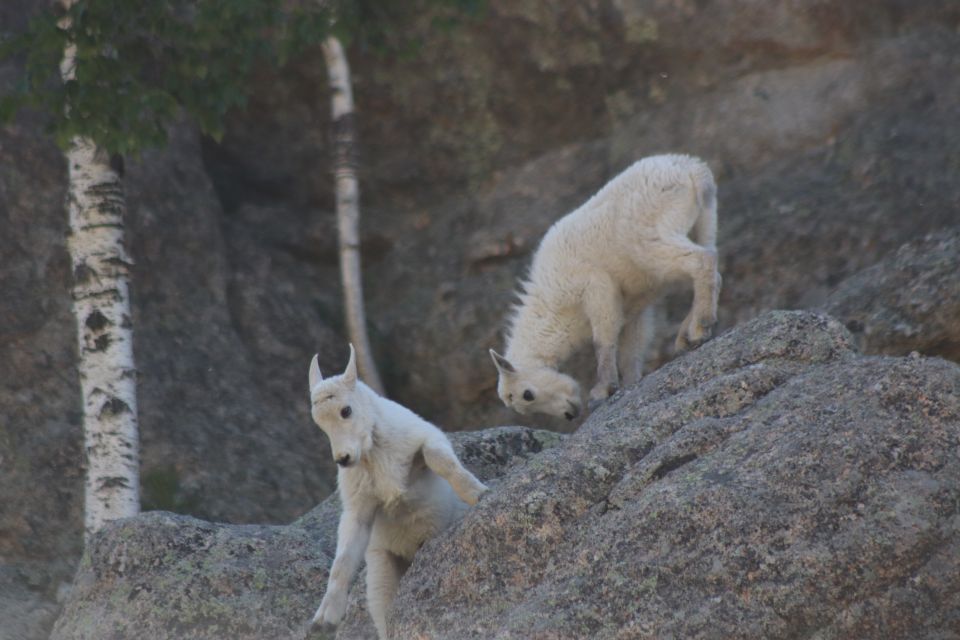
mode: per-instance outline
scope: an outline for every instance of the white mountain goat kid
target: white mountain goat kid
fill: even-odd
[[[688,278],[693,281],[693,306],[681,325],[675,344],[678,350],[695,347],[712,335],[721,283],[715,246],[717,222],[715,181],[709,167],[700,159],[683,155],[657,155],[640,160],[615,177],[585,204],[556,222],[545,235],[534,257],[509,327],[505,355],[490,351],[499,373],[498,394],[504,404],[523,414],[537,412],[574,419],[580,412],[580,388],[575,380],[556,369],[573,351],[592,338],[597,358],[597,381],[590,393],[590,400],[602,400],[618,389],[621,370],[630,383],[639,379],[653,330],[652,306],[667,283]]]
[[[353,346],[345,373],[323,380],[315,355],[309,366],[309,383],[312,418],[329,437],[334,459],[339,466],[337,480],[343,509],[338,529],[337,548],[324,598],[313,618],[312,625],[338,625],[345,614],[349,586],[364,554],[367,565],[367,602],[380,639],[387,638],[387,617],[401,578],[423,542],[461,517],[469,505],[474,505],[487,487],[462,466],[444,433],[403,406],[382,397],[358,379]]]

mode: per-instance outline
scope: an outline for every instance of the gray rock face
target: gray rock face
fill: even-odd
[[[244,242],[231,242],[231,220],[222,218],[222,207],[203,168],[198,136],[189,126],[173,129],[167,150],[150,153],[127,169],[130,214],[129,241],[136,260],[133,276],[134,323],[143,457],[142,479],[144,508],[186,512],[216,521],[249,522],[285,522],[326,496],[333,487],[334,465],[329,456],[316,454],[327,450],[326,439],[309,418],[305,373],[312,353],[319,352],[323,371],[341,370],[346,362],[346,345],[324,319],[290,312],[290,299],[299,297],[305,308],[317,301],[305,277],[279,277],[289,267],[282,259],[259,255]]]
[[[396,638],[695,638],[903,638],[954,638],[960,629],[960,366],[939,359],[863,357],[851,351],[852,336],[835,319],[802,312],[769,313],[669,364],[614,399],[564,442],[512,473],[468,515],[453,535],[427,543],[400,587],[393,625]]]
[[[960,230],[955,229],[929,235],[920,240],[906,244],[889,257],[844,281],[830,295],[822,309],[844,322],[864,352],[897,355],[905,355],[914,350],[924,354],[935,354],[960,362]]]
[[[934,26],[912,24],[894,38],[865,18],[859,30],[833,32],[839,54],[823,55],[766,42],[777,53],[766,59],[744,40],[734,39],[744,65],[690,70],[663,53],[667,79],[659,78],[660,67],[637,54],[644,79],[607,90],[602,127],[594,117],[570,128],[580,136],[564,145],[555,144],[491,173],[477,188],[443,198],[437,208],[413,202],[405,212],[371,203],[367,228],[397,238],[386,257],[371,266],[370,308],[387,361],[412,364],[388,373],[392,394],[445,424],[498,423],[519,419],[496,402],[496,374],[486,350],[498,345],[516,285],[547,226],[583,202],[635,158],[677,148],[707,158],[717,175],[719,191],[719,249],[724,284],[719,303],[720,328],[734,327],[769,309],[820,308],[837,284],[881,260],[905,242],[956,224],[960,185],[954,178],[960,139],[956,106],[960,100],[960,56],[957,37]],[[691,302],[690,288],[681,288],[669,294],[659,312],[660,327],[648,366],[652,369],[673,358],[672,339]],[[595,363],[589,346],[568,367],[588,388],[593,381]],[[782,10],[801,22],[814,14],[799,3]],[[845,12],[849,3],[815,3],[822,11]],[[554,421],[537,422],[525,417],[522,423],[565,429]],[[524,136],[507,130],[502,137],[518,145]],[[648,46],[667,47],[665,38]]]
[[[169,639],[256,640],[302,637],[306,625],[322,598],[335,549],[340,506],[335,494],[290,526],[233,525],[212,523],[166,512],[150,512],[110,525],[97,535],[84,557],[71,593],[52,634],[52,639],[97,640]],[[466,466],[485,482],[493,483],[514,465],[559,442],[562,436],[523,428],[502,428],[454,435],[454,445]],[[351,624],[362,629],[368,622],[364,612],[351,610]]]
[[[0,440],[0,570],[0,619],[10,623],[0,625],[1,640],[38,640],[46,636],[57,612],[56,595],[61,584],[68,581],[82,549],[83,476],[80,390],[74,362],[76,340],[67,281],[70,269],[65,248],[67,221],[64,207],[65,185],[50,167],[63,163],[55,149],[37,146],[31,133],[15,128],[0,131],[0,229],[0,278],[5,292],[0,303]],[[63,216],[44,220],[43,211],[62,210]],[[16,194],[10,203],[6,194]]]

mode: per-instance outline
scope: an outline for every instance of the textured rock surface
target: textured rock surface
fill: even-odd
[[[57,150],[36,147],[27,132],[0,130],[0,229],[0,277],[5,293],[0,299],[0,464],[0,616],[11,623],[0,625],[2,640],[40,639],[46,636],[57,611],[55,602],[58,589],[69,577],[82,549],[83,487],[80,391],[74,361],[75,329],[71,313],[68,284],[69,266],[65,249],[66,215],[44,221],[39,211],[63,209],[64,184],[50,166],[61,166]]]
[[[290,526],[237,525],[217,524],[165,512],[151,512],[111,525],[98,535],[81,564],[75,584],[51,637],[56,639],[127,640],[144,637],[152,640],[192,638],[216,640],[302,637],[305,626],[322,597],[336,545],[336,530],[340,507],[334,495]],[[464,463],[483,480],[492,483],[516,463],[558,443],[562,435],[522,428],[505,427],[454,435],[455,447]],[[352,612],[352,625],[362,629],[367,620]]]
[[[952,638],[960,629],[960,366],[940,359],[863,356],[852,350],[853,337],[836,319],[806,312],[775,312],[764,315],[658,370],[632,389],[620,392],[570,437],[510,428],[454,435],[458,450],[468,466],[494,488],[457,526],[425,544],[402,583],[393,623],[397,638],[798,638]],[[322,594],[335,541],[338,506],[332,498],[288,527],[217,525],[166,513],[149,514],[108,527],[86,557],[54,638],[298,638]],[[350,613],[335,637],[341,640],[372,638],[359,582],[352,592]]]
[[[852,336],[836,320],[803,312],[777,312],[760,317],[651,374],[635,388],[616,397],[565,442],[512,473],[464,519],[453,535],[427,543],[403,582],[395,610],[394,633],[397,638],[824,638],[954,638],[960,631],[960,366],[940,359],[865,357],[850,351]]]
[[[856,338],[862,351],[903,356],[915,350],[922,354],[935,354],[960,362],[960,229],[927,235],[921,240],[906,244],[886,259],[842,282],[822,306],[825,311],[843,321]]]
[[[319,351],[324,371],[341,370],[346,360],[346,345],[323,318],[289,311],[292,297],[307,309],[317,301],[306,276],[293,277],[282,257],[258,255],[246,239],[231,242],[231,219],[223,219],[220,204],[202,167],[198,136],[187,128],[174,129],[168,151],[149,155],[128,169],[131,250],[137,261],[134,273],[134,317],[139,375],[144,507],[192,513],[215,521],[286,522],[327,495],[333,486],[334,465],[327,455],[326,439],[310,421],[306,393],[306,367],[311,353]],[[262,232],[263,243],[269,243],[270,232]]]

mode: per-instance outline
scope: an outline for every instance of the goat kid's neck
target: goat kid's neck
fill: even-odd
[[[545,367],[556,369],[562,361],[570,355],[573,347],[571,322],[562,314],[550,308],[535,296],[527,296],[522,305],[518,309],[508,337],[504,356],[518,369],[538,368]]]

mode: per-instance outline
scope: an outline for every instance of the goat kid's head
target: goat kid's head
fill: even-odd
[[[541,413],[573,420],[579,415],[581,405],[579,384],[571,377],[549,367],[517,368],[506,358],[491,349],[490,354],[499,373],[497,392],[504,404],[521,414]]]
[[[317,354],[311,361],[308,376],[312,418],[329,439],[334,461],[344,469],[357,463],[369,452],[373,445],[374,422],[372,416],[372,393],[362,383],[358,383],[354,348],[351,343],[349,361],[344,372],[340,375],[324,379],[319,368]]]

